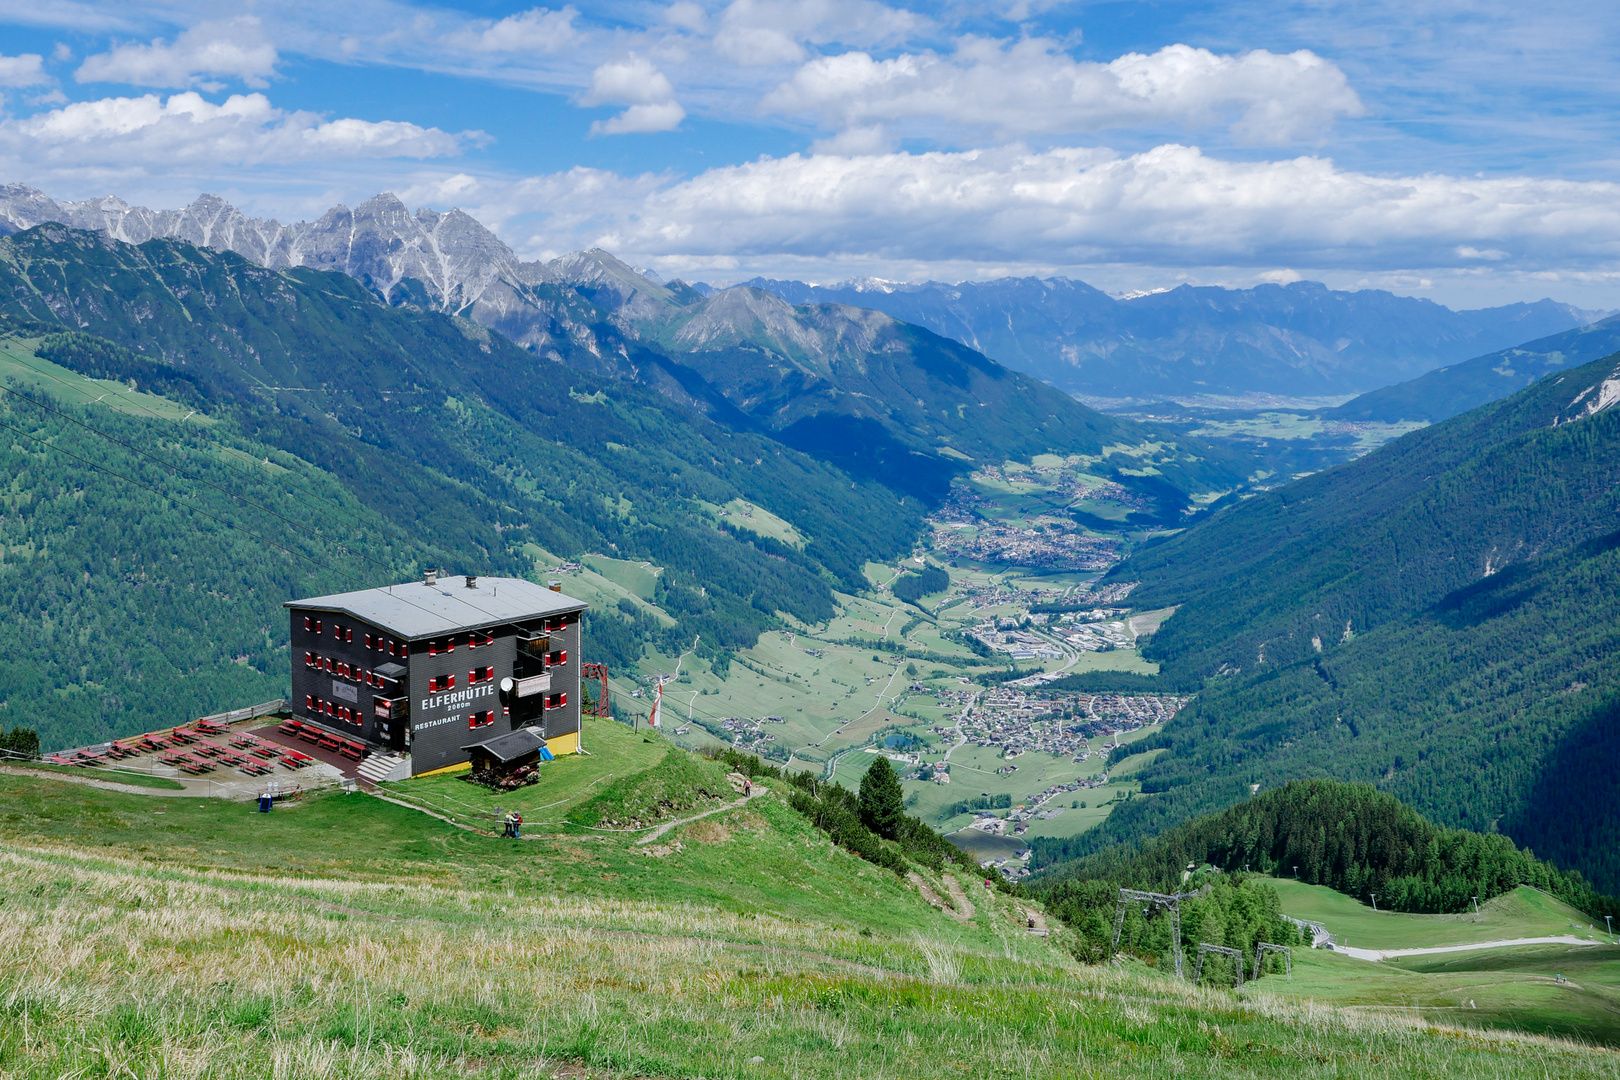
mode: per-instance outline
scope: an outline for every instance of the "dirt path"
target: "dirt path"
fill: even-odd
[[[953,903],[960,914],[963,921],[971,920],[976,914],[976,908],[968,897],[959,881],[954,875],[944,874],[942,876]]]
[[[1044,936],[1049,934],[1049,929],[1043,915],[1034,908],[1023,908],[1026,921],[1026,927],[1030,933]]]
[[[763,797],[769,793],[768,789],[756,786],[752,795],[717,808],[693,816],[664,823],[635,842],[638,846],[648,844],[662,836],[675,827],[741,807],[751,800]]]
[[[1414,956],[1439,954],[1528,945],[1553,944],[1563,944],[1583,946],[1596,946],[1605,943],[1566,935],[1565,936],[1506,939],[1449,946],[1406,949],[1378,950],[1346,946],[1334,943],[1333,950],[1359,959],[1377,962],[1383,960]]]
[[[970,916],[946,903],[919,874],[913,871],[907,873],[907,880],[916,887],[924,899],[934,907],[955,920],[961,922],[966,922]],[[946,881],[950,883],[951,879],[947,876]]]
[[[206,779],[201,780],[185,777],[164,777],[185,785],[183,790],[167,789],[120,783],[95,776],[78,776],[50,771],[0,765],[0,773],[79,784],[101,789],[133,794],[160,797],[215,797],[228,797],[228,793],[221,790],[222,786],[217,783],[211,788]]]

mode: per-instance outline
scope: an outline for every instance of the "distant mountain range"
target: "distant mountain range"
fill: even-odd
[[[862,281],[826,286],[758,278],[740,287],[773,294],[793,305],[838,305],[875,311],[929,330],[1072,394],[1100,402],[1271,396],[1302,398],[1341,397],[1411,379],[1431,369],[1584,325],[1601,316],[1548,300],[1458,313],[1435,303],[1373,290],[1346,292],[1307,282],[1242,290],[1185,287],[1121,300],[1071,279],[1018,278],[956,285]],[[52,222],[100,231],[133,244],[160,237],[228,251],[273,269],[304,267],[346,272],[391,301],[467,317],[531,349],[560,358],[575,344],[614,368],[636,340],[655,339],[672,349],[724,339],[788,355],[829,329],[801,326],[781,309],[764,318],[760,299],[712,302],[738,290],[662,282],[601,251],[576,252],[545,263],[520,260],[500,239],[463,211],[410,210],[395,196],[382,194],[353,209],[337,206],[315,221],[289,224],[249,217],[217,196],[203,195],[183,210],[148,210],[112,197],[59,203],[36,189],[15,184],[0,187],[0,233]],[[844,343],[861,341],[863,316],[851,316]],[[685,338],[665,333],[671,322],[696,326]]]
[[[1586,324],[1602,316],[1548,300],[1461,312],[1434,303],[1377,290],[1337,291],[1313,281],[1243,290],[1189,286],[1122,299],[1069,279],[1010,278],[987,282],[900,284],[867,280],[826,286],[759,278],[744,284],[776,293],[796,304],[837,302],[876,309],[968,344],[999,361],[1089,400],[1181,401],[1262,395],[1308,398],[1358,393],[1415,377],[1438,366]]]
[[[1233,490],[1255,469],[1251,456],[1159,427],[1107,416],[1034,378],[1007,369],[964,345],[871,310],[836,304],[794,306],[765,291],[739,287],[706,295],[679,282],[661,283],[602,251],[577,252],[545,264],[522,262],[466,214],[409,213],[393,196],[379,196],[354,211],[334,209],[317,222],[287,226],[249,219],[218,199],[204,198],[182,211],[152,212],[111,200],[57,205],[32,189],[13,187],[0,192],[0,215],[13,225],[61,217],[130,245],[167,244],[146,256],[161,263],[177,258],[178,245],[231,253],[274,271],[338,271],[356,280],[393,307],[465,317],[542,356],[611,380],[636,380],[737,430],[753,430],[903,493],[934,502],[946,493],[951,477],[976,466],[1051,452],[1091,456],[1096,471],[1155,498],[1165,522],[1176,522],[1194,494]],[[54,299],[29,315],[78,312],[84,326],[103,318],[134,326],[141,319],[99,292],[94,276],[71,282],[29,282]],[[26,249],[66,242],[48,223],[19,234]],[[199,326],[190,332],[199,350],[218,350],[217,329],[207,338]],[[109,274],[145,272],[121,266]]]

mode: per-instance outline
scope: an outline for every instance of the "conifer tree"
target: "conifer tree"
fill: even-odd
[[[858,803],[861,820],[871,831],[886,839],[897,839],[904,816],[903,794],[900,781],[887,757],[880,754],[861,780]]]

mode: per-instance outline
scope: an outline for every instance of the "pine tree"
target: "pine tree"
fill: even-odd
[[[897,839],[904,815],[903,794],[899,779],[886,756],[879,755],[861,781],[858,804],[861,820],[872,832],[887,839]]]

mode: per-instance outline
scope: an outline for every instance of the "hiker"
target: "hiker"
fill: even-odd
[[[521,839],[521,827],[523,820],[520,812],[514,811],[512,815],[512,837],[515,839]]]
[[[503,838],[511,837],[513,832],[512,812],[505,812],[503,815]]]
[[[751,798],[752,794],[752,786],[751,779],[746,779],[745,777],[744,790],[745,798]]]

